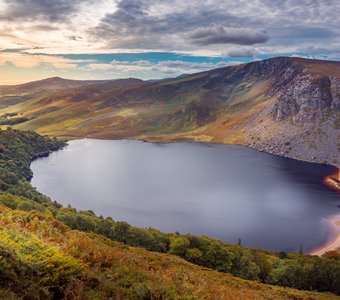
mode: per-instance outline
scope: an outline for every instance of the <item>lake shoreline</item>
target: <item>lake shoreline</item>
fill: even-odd
[[[137,141],[154,144],[166,144],[183,143],[192,144],[223,145],[227,145],[244,147],[261,153],[265,153],[271,155],[303,162],[305,162],[333,167],[336,172],[340,172],[339,166],[334,164],[326,163],[309,159],[298,158],[284,154],[277,153],[264,150],[253,147],[247,144],[237,143],[222,143],[209,141],[188,139],[160,139],[152,137],[121,137],[111,138],[87,136],[69,136],[64,139],[66,142],[86,139],[99,140],[118,140],[116,141],[128,140]]]
[[[67,139],[66,142],[71,141],[88,139],[101,140],[131,140],[154,144],[167,144],[180,143],[197,144],[228,145],[232,145],[239,146],[251,149],[259,152],[264,153],[271,155],[295,160],[305,162],[316,164],[331,166],[335,168],[335,172],[325,177],[323,181],[324,185],[333,190],[340,193],[340,170],[337,166],[309,160],[294,158],[287,155],[282,155],[268,152],[264,150],[260,150],[250,146],[242,144],[229,144],[212,142],[191,140],[192,139],[178,140],[161,140],[150,138],[143,137],[123,138],[106,139],[91,137],[76,137]],[[340,248],[340,233],[338,234],[335,233],[340,226],[337,222],[340,221],[340,214],[335,217],[331,217],[329,222],[327,222],[331,232],[332,232],[329,238],[327,238],[327,241],[321,245],[308,252],[308,254],[320,256],[328,251],[333,251]]]
[[[317,247],[308,253],[306,254],[317,256],[321,256],[327,252],[330,251],[339,251],[340,249],[340,214],[339,214],[329,218],[327,222],[331,230],[331,238],[325,243],[324,244]]]
[[[337,215],[332,217],[331,217],[329,221],[328,222],[330,228],[333,233],[331,235],[332,237],[325,243],[309,252],[310,255],[322,256],[324,254],[329,251],[339,251],[340,253],[340,214]],[[323,182],[327,186],[331,189],[339,193],[340,191],[340,170],[339,168],[336,172],[326,177],[325,178]]]
[[[118,140],[126,140],[144,142],[152,144],[173,144],[177,142],[176,141],[166,142],[165,141],[159,142],[152,142],[148,140],[144,140],[140,139],[131,138],[129,139],[115,139]],[[182,141],[176,143],[182,144],[182,143],[193,144],[217,145],[226,145],[228,144],[213,143],[209,142],[195,141]],[[274,156],[282,157],[282,156],[270,153],[268,153],[265,151],[260,151],[251,147],[245,146],[246,145],[241,145],[229,144],[232,146],[240,146],[243,148],[247,148],[253,150],[257,152],[262,152],[267,154],[271,154]],[[327,246],[333,239],[334,241],[334,237],[333,235],[327,237]],[[71,139],[73,140],[82,140],[87,139],[91,140],[93,138],[85,138]],[[333,167],[335,166],[331,166],[314,162],[314,164],[324,165],[329,167]],[[310,249],[314,246],[313,245],[309,245],[308,249]],[[333,173],[332,169],[331,169],[327,171]],[[102,139],[98,139],[94,138],[93,140],[100,140]],[[322,182],[322,180],[320,177],[320,181]],[[286,158],[288,157],[283,157]],[[295,160],[297,159],[292,159]]]
[[[328,186],[330,188],[338,192],[340,192],[340,169],[338,169],[335,173],[328,176],[324,178],[324,184]]]
[[[332,237],[325,243],[309,252],[310,255],[322,256],[324,254],[329,251],[336,251],[340,252],[340,213],[330,218],[328,222],[330,228],[332,233],[331,234]],[[338,193],[340,192],[340,168],[336,172],[326,177],[323,182],[327,186]]]

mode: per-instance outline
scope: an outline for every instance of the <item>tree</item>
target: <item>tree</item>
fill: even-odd
[[[177,237],[173,237],[170,242],[170,253],[176,255],[183,257],[185,257],[190,246],[190,242],[188,238],[184,236],[175,236]]]
[[[129,230],[131,226],[131,225],[126,222],[120,221],[118,223],[117,221],[115,225],[113,228],[113,239],[114,239],[121,242],[126,244],[128,239],[129,234]]]
[[[192,248],[187,250],[186,257],[187,260],[196,264],[200,264],[203,254],[198,248]]]

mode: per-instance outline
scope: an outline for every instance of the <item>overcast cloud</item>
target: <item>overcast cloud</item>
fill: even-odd
[[[72,52],[78,41],[78,47],[83,52],[93,52],[94,48],[100,51],[113,51],[117,49],[129,51],[141,50],[180,51],[211,51],[217,54],[226,53],[229,47],[237,45],[246,45],[263,46],[262,51],[282,53],[312,46],[328,48],[324,44],[339,46],[339,27],[340,2],[336,0],[207,0],[194,0],[187,3],[178,0],[25,0],[0,0],[0,30],[4,28],[7,35],[18,35],[18,43],[25,43],[22,32],[31,33],[31,45],[41,46],[41,40],[35,37],[38,33],[51,32],[50,36],[46,36],[46,46],[56,47],[57,43],[49,45],[49,41],[54,37],[54,42],[58,41],[60,52]]]
[[[70,17],[74,13],[79,12],[79,8],[80,4],[84,4],[89,3],[94,1],[92,0],[4,0],[2,5],[3,9],[0,14],[0,19],[8,21],[26,21],[45,20],[53,23],[56,22],[68,22]]]
[[[216,44],[226,44],[247,45],[251,45],[255,44],[264,43],[269,39],[267,32],[263,30],[256,30],[248,28],[228,28],[226,27],[213,25],[213,26],[206,28],[200,28],[196,30],[189,34],[189,38],[190,37],[193,44],[204,46]]]
[[[338,60],[340,56],[340,1],[336,0],[196,0],[189,1],[173,0],[5,0],[0,1],[0,53],[17,51],[25,56],[37,54],[33,61],[40,57],[45,64],[53,59],[42,59],[44,55],[55,55],[91,53],[172,52],[210,57],[217,56],[228,58],[243,58],[256,59],[278,55],[295,55]],[[88,63],[93,67],[110,70],[112,65],[102,61]],[[80,66],[77,62],[71,66]],[[0,60],[4,63],[4,55]],[[23,65],[23,59],[19,60]]]

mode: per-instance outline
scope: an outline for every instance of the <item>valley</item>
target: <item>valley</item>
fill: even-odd
[[[286,287],[339,294],[339,271],[338,238],[333,235],[330,243],[312,251],[317,256],[305,255],[302,244],[298,253],[274,252],[244,247],[239,239],[238,244],[227,244],[209,237],[189,234],[167,233],[151,228],[139,228],[107,216],[97,216],[90,207],[63,206],[40,193],[30,183],[33,174],[30,168],[31,161],[65,146],[64,140],[129,140],[113,142],[137,142],[130,139],[153,142],[152,147],[176,147],[177,142],[202,142],[206,145],[215,144],[230,144],[241,145],[279,156],[268,160],[279,160],[285,157],[322,164],[314,167],[327,168],[334,174],[334,167],[339,168],[340,106],[340,63],[287,57],[278,57],[164,80],[146,81],[132,78],[115,80],[77,81],[56,77],[17,86],[0,86],[0,197],[1,213],[0,246],[4,255],[0,257],[0,267],[6,279],[0,290],[0,298],[17,299],[24,297],[71,298],[76,294],[88,299],[103,299],[109,297],[120,299],[138,297],[161,299],[208,299],[217,297],[224,299],[279,299],[337,299],[334,294],[299,291]],[[338,191],[338,171],[333,175],[320,172],[317,187],[332,194],[330,203],[333,208],[337,195],[322,185],[323,176],[328,175],[323,183]],[[280,208],[268,205],[282,214],[283,203],[290,212],[295,204],[280,199]],[[307,167],[302,173],[297,172],[294,176],[300,176],[294,184],[310,176],[312,168]],[[316,184],[306,180],[306,193],[316,192]],[[93,199],[97,199],[102,190],[93,184]],[[287,166],[282,166],[283,175],[287,177]],[[25,251],[26,247],[34,247],[35,251]],[[338,228],[339,221],[331,223]],[[32,270],[38,270],[31,278]]]

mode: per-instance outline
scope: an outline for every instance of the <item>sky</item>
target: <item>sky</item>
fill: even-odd
[[[171,0],[0,0],[0,85],[21,83],[56,76],[73,79],[109,79],[134,77],[146,80],[171,77],[278,56],[296,56],[319,59],[340,60],[340,0],[334,0]]]

